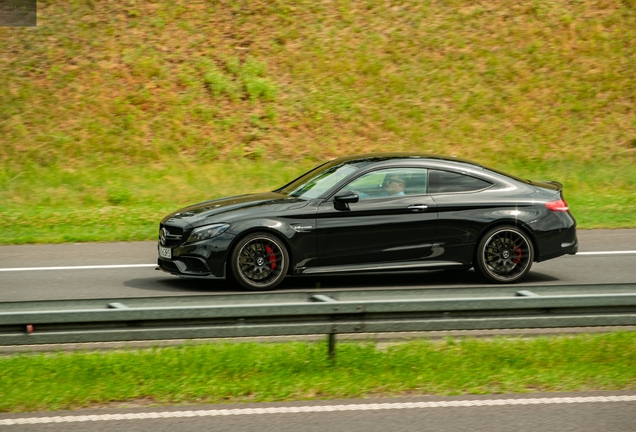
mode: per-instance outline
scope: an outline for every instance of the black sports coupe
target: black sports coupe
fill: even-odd
[[[451,157],[419,154],[373,154],[339,158],[323,164],[274,191],[223,198],[192,205],[168,215],[160,222],[158,264],[162,270],[182,277],[220,279],[231,278],[248,290],[269,290],[277,286],[285,276],[449,269],[468,269],[472,267],[490,283],[515,283],[527,274],[533,263],[577,252],[576,223],[562,195],[562,184],[554,181],[535,181],[525,180],[476,163]]]

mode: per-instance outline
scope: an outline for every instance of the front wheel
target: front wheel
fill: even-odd
[[[232,252],[231,261],[231,267],[234,278],[240,285],[249,290],[256,291],[272,290],[285,278],[289,264],[289,255],[281,241],[269,233],[255,233],[240,240]]]
[[[501,226],[488,231],[479,243],[476,251],[475,268],[482,277],[491,282],[500,283],[513,283],[522,279],[529,271],[534,260],[534,250],[530,238],[521,230],[512,226]]]

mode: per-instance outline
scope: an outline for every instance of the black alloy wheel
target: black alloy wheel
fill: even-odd
[[[534,260],[534,248],[528,235],[518,228],[511,226],[499,226],[487,232],[479,243],[476,251],[475,268],[487,281],[498,283],[514,283],[523,278],[529,271]]]
[[[274,236],[267,233],[255,233],[240,240],[232,252],[231,265],[234,278],[240,285],[249,290],[256,291],[272,290],[285,278],[289,264],[289,256],[284,244]]]

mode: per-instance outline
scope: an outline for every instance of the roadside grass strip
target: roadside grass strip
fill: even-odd
[[[496,337],[491,339],[447,339],[443,341],[420,340],[379,349],[374,342],[339,344],[335,363],[328,360],[324,343],[219,343],[109,352],[85,352],[13,355],[0,358],[0,412],[26,412],[108,406],[112,403],[141,401],[159,405],[252,402],[271,402],[410,395],[451,395],[636,389],[636,332],[618,332],[605,334],[527,338]]]
[[[623,395],[621,396],[565,397],[545,398],[503,399],[473,400],[461,400],[426,402],[383,403],[307,406],[274,407],[256,408],[173,411],[113,414],[42,417],[32,417],[9,419],[0,419],[0,426],[31,424],[65,423],[130,420],[161,419],[250,415],[311,413],[386,410],[407,409],[481,407],[561,404],[603,403],[614,402],[636,402],[636,395]]]
[[[9,184],[3,184],[0,177],[0,216],[5,224],[0,234],[0,244],[20,244],[98,242],[156,240],[160,221],[163,216],[186,205],[222,197],[272,190],[290,181],[317,164],[301,162],[284,164],[280,161],[231,162],[224,162],[202,165],[196,165],[185,162],[168,164],[161,168],[141,166],[114,166],[100,170],[78,169],[76,174],[65,173],[57,167],[24,170],[24,174]],[[496,163],[496,167],[529,179],[550,179],[563,181],[565,197],[577,222],[577,228],[627,228],[635,226],[636,198],[636,164],[614,165],[614,170],[582,163],[557,165],[551,162],[523,162],[518,160],[509,166]],[[124,201],[110,202],[104,185],[113,183],[126,190],[129,198]],[[52,184],[60,175],[65,178],[64,184]],[[169,180],[169,190],[178,190],[179,194],[165,193]],[[483,164],[489,161],[479,159]]]

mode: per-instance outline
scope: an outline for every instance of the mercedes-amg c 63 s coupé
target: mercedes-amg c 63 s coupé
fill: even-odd
[[[577,252],[576,223],[562,194],[562,184],[554,181],[537,181],[525,180],[470,161],[433,155],[403,154],[373,154],[339,158],[323,164],[274,191],[217,199],[189,206],[168,215],[159,224],[158,265],[164,271],[186,278],[232,279],[248,290],[269,290],[277,286],[286,276],[352,274],[441,269],[474,269],[487,281],[495,283],[513,283],[522,279],[534,263]]]

